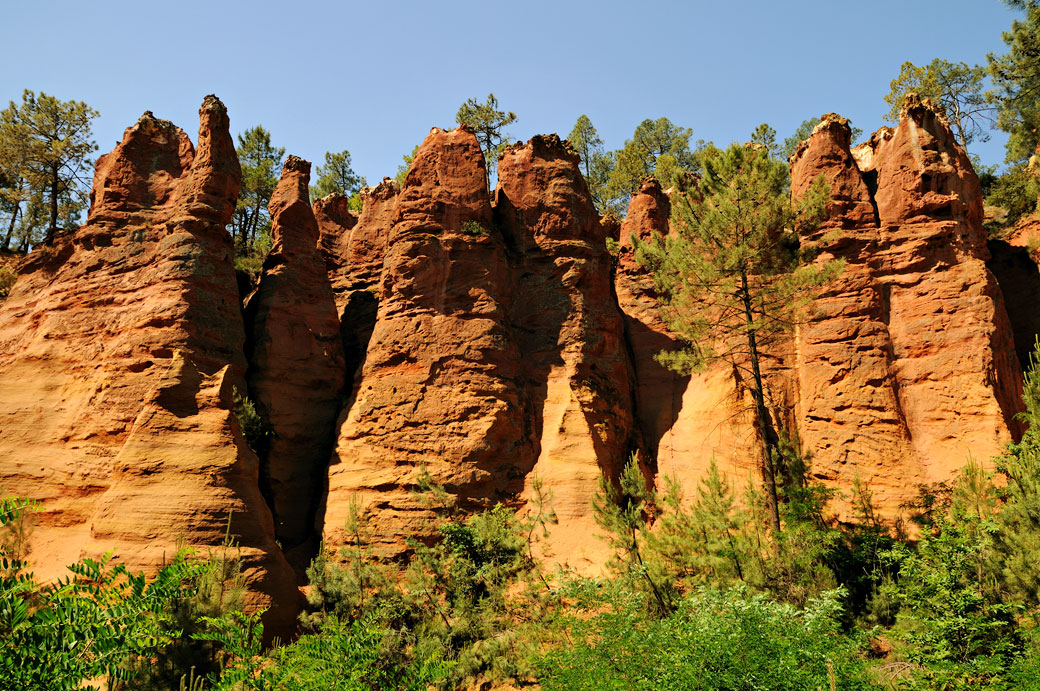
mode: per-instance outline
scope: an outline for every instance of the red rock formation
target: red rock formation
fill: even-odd
[[[324,259],[318,248],[319,229],[307,197],[311,163],[289,155],[269,205],[272,222],[272,248],[265,261],[258,288],[247,304],[246,321],[250,331],[248,387],[261,415],[273,433],[262,451],[262,480],[274,514],[276,536],[301,579],[315,548],[315,511],[321,491],[344,386],[345,367],[339,319]]]
[[[555,136],[536,137],[502,155],[494,216],[488,202],[482,157],[472,132],[462,129],[450,133],[434,130],[421,147],[399,195],[384,262],[378,316],[351,408],[342,425],[332,464],[324,535],[331,544],[339,538],[350,494],[359,492],[377,521],[378,549],[390,554],[400,550],[405,534],[426,529],[428,514],[410,493],[421,463],[465,505],[474,508],[496,501],[515,501],[537,476],[553,494],[553,506],[566,527],[551,539],[553,551],[577,564],[602,561],[603,544],[591,538],[594,528],[589,502],[602,475],[617,476],[633,440],[631,377],[620,318],[612,292],[605,232],[577,166],[577,156]],[[366,224],[367,208],[354,232]]]
[[[731,369],[721,365],[704,372],[681,376],[655,361],[656,354],[681,347],[681,343],[660,317],[658,300],[652,279],[636,260],[633,236],[647,242],[654,234],[669,235],[670,200],[654,177],[643,179],[639,191],[632,197],[621,231],[617,274],[615,282],[618,302],[624,313],[626,338],[631,351],[636,385],[636,416],[642,437],[655,464],[659,479],[674,477],[691,493],[713,459],[729,474],[740,479],[754,472],[757,449],[750,410],[738,390]]]
[[[345,251],[342,247],[349,232],[358,222],[357,216],[349,209],[349,197],[342,194],[331,194],[314,202],[312,210],[319,228],[318,247],[325,261],[330,281],[334,285],[341,281],[339,277],[347,264]]]
[[[610,257],[606,247],[606,228],[601,225],[586,184],[579,171],[577,154],[554,135],[533,137],[526,145],[516,144],[500,156],[495,204],[496,219],[517,253],[515,300],[510,315],[521,354],[526,421],[533,434],[534,465],[526,477],[528,494],[536,477],[553,494],[553,505],[562,526],[549,539],[550,551],[576,565],[602,564],[606,555],[603,543],[590,537],[597,531],[590,504],[601,476],[617,478],[633,442],[631,373],[621,318],[611,284]]]
[[[395,180],[386,178],[374,188],[367,187],[360,190],[363,204],[360,216],[356,220],[346,207],[347,198],[341,195],[333,195],[315,203],[315,211],[322,237],[321,243],[341,322],[341,332],[346,356],[348,380],[352,380],[364,358],[375,323],[379,289],[386,246],[400,189]]]
[[[1020,407],[1020,376],[1003,301],[993,275],[987,269],[978,180],[944,120],[927,101],[909,100],[898,128],[881,130],[855,152],[848,151],[848,123],[836,116],[827,116],[792,161],[792,191],[797,198],[821,171],[831,186],[832,201],[823,231],[837,231],[837,237],[818,241],[824,258],[844,258],[847,269],[814,305],[810,321],[800,331],[796,358],[799,437],[818,475],[846,489],[856,477],[868,482],[881,509],[891,516],[916,492],[916,483],[948,480],[970,457],[985,461],[995,454],[1019,429],[1012,416]],[[870,183],[875,179],[878,226],[872,220]]]
[[[351,495],[357,493],[378,522],[376,551],[400,552],[405,535],[424,533],[430,515],[410,493],[423,467],[467,506],[487,505],[508,484],[511,458],[522,443],[519,398],[516,385],[517,352],[505,327],[508,275],[502,243],[492,231],[483,157],[472,131],[464,128],[449,132],[435,128],[421,145],[399,195],[384,260],[377,320],[351,407],[342,423],[330,466],[324,540],[329,544],[340,543]]]
[[[270,515],[256,487],[257,459],[244,444],[230,415],[230,388],[244,376],[243,331],[232,264],[232,243],[224,228],[234,209],[241,175],[224,107],[215,97],[207,97],[202,106],[198,149],[177,128],[148,114],[127,130],[116,150],[98,160],[88,224],[29,255],[12,295],[0,305],[0,472],[5,492],[38,498],[44,505],[31,541],[30,559],[41,577],[59,576],[65,564],[109,550],[136,567],[154,569],[176,552],[180,540],[190,545],[219,544],[233,510],[232,536],[240,540],[255,605],[274,605],[267,618],[273,633],[291,628],[298,602],[291,572],[274,543]]]

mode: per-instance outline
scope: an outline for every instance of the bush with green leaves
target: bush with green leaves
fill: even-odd
[[[609,611],[594,615],[582,611],[569,617],[565,638],[570,642],[546,653],[539,662],[539,680],[545,691],[568,690],[697,690],[756,691],[822,689],[852,690],[872,688],[860,641],[843,633],[840,626],[842,593],[835,590],[809,600],[805,609],[772,601],[762,594],[754,594],[745,587],[726,589],[699,587],[680,601],[675,612],[665,619],[647,619],[643,614],[642,595],[622,588],[616,595]]]
[[[1009,227],[1022,217],[1032,213],[1036,210],[1038,195],[1040,195],[1040,181],[1035,170],[1029,169],[1025,163],[1019,163],[1009,167],[1007,171],[990,182],[988,193],[985,200],[986,204],[1004,209],[1008,214],[1002,223],[988,228],[991,235],[995,234],[999,235],[1003,228]]]
[[[0,266],[0,299],[7,298],[17,279],[17,273],[9,266]]]
[[[175,687],[182,678],[207,678],[212,681],[221,677],[223,669],[228,666],[229,656],[220,639],[210,635],[236,622],[244,615],[246,590],[240,550],[228,530],[221,546],[208,549],[203,559],[188,552],[185,556],[201,566],[189,590],[168,602],[158,622],[167,638],[165,645],[143,657],[133,656],[124,665],[126,682],[118,688],[129,691],[164,691]]]
[[[439,517],[433,544],[411,541],[411,558],[402,578],[394,564],[379,564],[363,548],[370,534],[360,504],[353,503],[345,530],[349,540],[335,556],[326,551],[315,560],[308,572],[314,586],[308,598],[313,611],[302,617],[320,641],[329,622],[363,626],[364,631],[381,633],[383,674],[397,674],[404,670],[444,663],[439,684],[453,689],[467,680],[529,677],[533,672],[529,662],[534,658],[543,630],[538,625],[550,610],[551,589],[535,562],[532,547],[539,527],[555,518],[544,506],[522,521],[511,508],[500,506],[467,516],[458,511],[453,497],[423,472],[417,483],[419,500]]]
[[[233,392],[233,411],[239,423],[248,446],[255,452],[260,453],[266,446],[269,439],[273,434],[273,430],[263,419],[257,410],[253,401],[246,395],[241,394],[236,387]]]
[[[87,681],[104,675],[117,682],[127,678],[126,662],[134,656],[150,656],[171,640],[165,624],[167,607],[174,599],[186,596],[205,566],[187,561],[181,555],[151,578],[129,572],[122,564],[113,565],[109,554],[99,560],[86,559],[68,567],[71,575],[47,584],[38,583],[33,575],[24,571],[25,564],[0,547],[0,688],[28,691],[57,691],[89,688]],[[19,499],[0,499],[0,526],[10,523],[36,507],[33,502]]]
[[[415,654],[402,665],[388,665],[386,661],[401,649],[400,632],[389,630],[378,623],[366,621],[343,622],[333,616],[325,621],[319,634],[306,635],[291,645],[276,650],[273,655],[273,664],[265,674],[274,689],[292,688],[296,691],[324,691],[331,688],[340,691],[367,691],[389,689],[404,691],[424,691],[447,678],[451,667],[436,650],[429,655]]]

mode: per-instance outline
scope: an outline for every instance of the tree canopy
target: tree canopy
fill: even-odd
[[[59,227],[76,225],[88,203],[87,193],[92,173],[91,154],[98,150],[91,133],[91,123],[99,113],[84,102],[60,100],[43,92],[38,95],[28,89],[23,92],[21,105],[12,101],[0,114],[0,210],[7,215],[3,249],[7,249],[13,237],[19,237],[22,251],[41,241],[49,242]]]
[[[615,153],[605,151],[603,142],[588,116],[583,114],[579,117],[567,138],[579,155],[581,161],[580,165],[598,211],[602,214],[612,213],[619,216],[624,210],[619,209],[617,203],[611,200],[607,189],[611,173],[615,166]]]
[[[986,68],[978,65],[972,66],[962,62],[953,63],[937,58],[926,66],[918,66],[908,61],[903,63],[899,74],[890,84],[891,91],[884,99],[891,106],[886,118],[892,121],[898,121],[905,97],[912,92],[927,98],[943,108],[959,142],[966,150],[973,141],[986,142],[989,138],[988,130],[994,121],[994,109],[985,89]]]
[[[516,113],[499,110],[498,99],[490,92],[486,101],[481,103],[475,98],[471,98],[461,105],[456,116],[456,121],[461,125],[467,125],[474,130],[485,158],[487,179],[489,184],[497,164],[498,157],[502,150],[512,141],[508,134],[504,132],[504,128],[517,121]]]
[[[234,216],[231,223],[231,231],[236,247],[236,254],[250,265],[239,266],[248,270],[257,269],[270,246],[270,223],[268,205],[279,180],[281,163],[286,149],[273,146],[270,133],[260,124],[238,135],[238,145],[236,149],[242,170],[242,182]]]
[[[703,174],[683,185],[672,197],[674,234],[644,242],[634,237],[637,259],[651,271],[662,301],[661,317],[685,344],[683,348],[658,354],[661,364],[685,374],[721,360],[740,371],[754,399],[762,450],[761,465],[763,481],[768,495],[774,532],[780,529],[772,458],[779,454],[779,439],[771,431],[760,361],[764,349],[776,335],[790,330],[798,322],[814,291],[841,270],[840,263],[807,263],[798,247],[797,230],[816,225],[824,215],[829,190],[820,178],[794,207],[788,195],[789,172],[786,164],[771,156],[767,144],[732,144],[724,150],[710,145],[700,152]]]
[[[1040,138],[1040,3],[1035,0],[1004,0],[1009,7],[1026,12],[1024,20],[1014,20],[1011,29],[1003,34],[1003,40],[1009,51],[1002,55],[989,54],[988,59],[990,75],[996,91],[995,96],[997,108],[997,126],[1009,134],[1006,160],[1010,163],[1024,161],[1033,153]]]
[[[632,136],[616,154],[614,167],[606,190],[611,197],[626,200],[638,189],[641,179],[652,174],[666,187],[673,185],[681,171],[697,171],[700,167],[698,154],[689,146],[693,130],[675,125],[667,118],[660,118],[656,120],[646,119],[638,125]]]
[[[316,182],[311,191],[312,198],[319,199],[332,194],[342,194],[349,197],[359,192],[361,188],[367,185],[366,178],[355,173],[351,166],[351,156],[348,149],[337,153],[329,152],[325,154],[324,164],[318,167],[315,172]]]

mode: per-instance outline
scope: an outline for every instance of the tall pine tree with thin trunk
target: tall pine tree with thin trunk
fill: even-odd
[[[673,195],[673,233],[668,237],[656,236],[646,243],[633,236],[637,259],[651,271],[662,301],[661,317],[682,338],[683,348],[658,354],[659,362],[684,374],[722,360],[732,366],[753,399],[760,446],[760,469],[768,504],[770,525],[775,535],[779,535],[780,525],[774,462],[781,456],[780,440],[770,420],[762,361],[765,350],[777,335],[787,332],[801,319],[813,291],[841,271],[840,262],[809,263],[798,245],[798,229],[819,225],[825,211],[828,189],[821,177],[796,205],[790,199],[788,166],[775,159],[764,145],[736,143],[723,150],[710,145],[701,152],[703,176],[686,180],[683,188]]]
[[[36,225],[47,224],[43,242],[51,242],[60,224],[68,226],[76,223],[87,204],[87,192],[92,172],[91,154],[98,149],[91,136],[91,122],[99,113],[84,102],[60,100],[47,94],[24,90],[21,104],[12,103],[0,112],[0,175],[8,184],[3,185],[2,196],[10,215],[4,243],[10,242],[20,216],[23,224],[23,245],[38,242]],[[33,214],[28,213],[29,207],[34,205]]]

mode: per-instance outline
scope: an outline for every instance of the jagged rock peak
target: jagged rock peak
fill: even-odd
[[[918,121],[929,113],[936,117],[949,129],[950,124],[944,109],[940,106],[932,102],[930,98],[920,96],[915,92],[908,92],[904,98],[900,113],[900,120],[910,117]]]
[[[790,164],[794,166],[808,148],[810,139],[819,132],[825,130],[833,131],[835,140],[840,142],[843,138],[847,149],[851,143],[851,129],[848,119],[836,113],[825,113],[820,117],[820,121],[813,129],[809,138],[800,141],[795,151],[788,159]]]
[[[294,155],[289,155],[286,159],[283,165],[283,176],[288,172],[304,174],[309,178],[311,170],[312,163]]]
[[[227,111],[226,107],[220,99],[215,94],[209,94],[204,97],[203,102],[200,108],[200,114],[203,112],[213,113],[227,117]]]
[[[368,186],[364,187],[360,190],[360,194],[363,200],[367,197],[373,197],[380,200],[385,200],[397,195],[400,191],[400,186],[394,178],[384,177],[382,181],[375,186]]]
[[[491,212],[488,194],[485,159],[472,128],[461,126],[455,130],[447,131],[434,127],[418,148],[402,187],[394,220],[394,236],[416,232],[461,231],[467,222],[477,222],[485,228],[490,228]]]
[[[562,158],[573,158],[576,165],[580,162],[580,156],[568,140],[560,138],[557,133],[535,135],[525,143],[517,142],[505,148],[499,155],[499,161],[507,155],[529,147],[539,158],[557,157]]]
[[[831,201],[828,207],[828,218],[805,239],[816,239],[820,232],[835,228],[872,228],[878,224],[870,191],[850,149],[851,129],[846,118],[834,113],[828,113],[821,116],[821,122],[815,126],[809,138],[800,142],[797,152],[791,158],[791,186],[792,196],[797,199],[806,193],[815,180],[822,175],[829,185]],[[849,236],[841,239],[847,241]]]
[[[93,223],[125,221],[129,213],[145,214],[152,218],[173,200],[175,187],[193,164],[195,151],[186,133],[169,121],[155,118],[150,111],[146,111],[135,124],[125,129],[123,137],[114,150],[99,157],[95,165],[95,173],[90,195],[91,202],[87,221]]]
[[[660,181],[654,176],[646,176],[641,179],[637,194],[647,194],[655,196],[659,196],[663,194],[663,189],[661,188]]]

